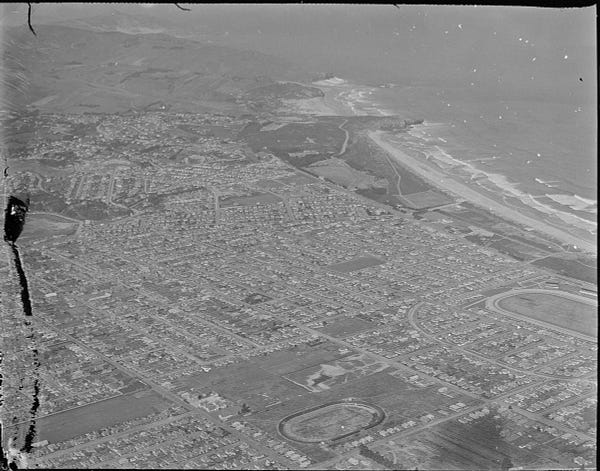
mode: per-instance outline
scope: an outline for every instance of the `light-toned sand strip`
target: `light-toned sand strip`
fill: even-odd
[[[598,247],[594,244],[544,222],[530,217],[487,196],[458,181],[441,171],[434,169],[426,163],[410,156],[386,140],[382,131],[371,131],[367,133],[375,143],[400,163],[433,185],[494,213],[501,217],[541,231],[566,243],[577,246],[581,250],[596,254]]]

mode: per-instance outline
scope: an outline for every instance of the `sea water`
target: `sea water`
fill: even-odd
[[[595,136],[596,117],[591,105],[546,101],[534,97],[517,100],[501,99],[468,89],[445,89],[432,86],[404,86],[397,84],[366,85],[337,77],[314,83],[329,90],[355,114],[425,119],[423,125],[413,126],[409,134],[425,155],[446,168],[458,168],[471,175],[474,185],[486,179],[486,187],[506,196],[516,197],[525,204],[545,214],[562,215],[564,220],[582,223],[593,231],[597,220],[596,179],[597,160]]]
[[[597,221],[597,166],[596,117],[592,106],[536,100],[499,100],[483,96],[475,97],[463,90],[443,91],[439,90],[393,87],[374,91],[370,96],[393,114],[399,113],[425,119],[425,124],[413,130],[415,137],[443,150],[453,158],[487,174],[499,174],[506,180],[500,184],[506,190],[512,189],[531,196],[539,202],[559,211],[567,211],[590,221]]]
[[[338,89],[350,112],[378,115],[393,114],[408,118],[423,118],[426,125],[412,129],[414,139],[437,147],[451,157],[491,176],[495,183],[505,186],[497,190],[517,195],[547,211],[566,211],[583,219],[596,220],[597,163],[596,56],[595,12],[592,8],[572,9],[548,9],[517,7],[488,7],[361,5],[286,6],[246,10],[235,26],[229,13],[222,16],[227,25],[227,35],[221,35],[228,44],[274,54],[313,70],[336,76],[323,86]],[[203,28],[218,29],[206,10],[202,11]]]

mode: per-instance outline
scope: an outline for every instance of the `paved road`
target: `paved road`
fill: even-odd
[[[348,123],[348,120],[345,120],[339,127],[340,130],[344,131],[345,135],[345,139],[342,146],[340,151],[337,156],[340,156],[346,152],[347,144],[348,146],[349,137],[349,133],[343,126]]]
[[[401,180],[401,176],[397,169],[393,164],[388,153],[386,151],[384,154],[390,166],[396,175],[397,176],[397,180],[396,185],[398,196],[402,196],[402,192],[400,184]],[[456,204],[455,201],[454,203],[450,203],[450,205],[452,205]]]
[[[449,348],[449,349],[458,351],[470,357],[475,357],[481,360],[501,368],[511,370],[517,374],[523,374],[539,378],[567,380],[578,380],[575,378],[545,374],[532,371],[519,369],[477,353],[463,348],[455,344],[438,339],[434,336],[426,331],[415,321],[414,317],[418,308],[424,303],[419,303],[411,308],[408,313],[408,318],[412,327],[420,332],[429,339]],[[556,360],[563,360],[566,356],[562,356]]]

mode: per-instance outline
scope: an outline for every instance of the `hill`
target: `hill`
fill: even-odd
[[[119,32],[127,34],[141,34],[164,33],[172,35],[181,30],[175,24],[164,18],[158,19],[142,14],[133,15],[120,11],[114,11],[109,13],[73,19],[53,21],[47,22],[47,24],[58,26],[64,26],[99,32]]]
[[[250,98],[268,98],[291,99],[304,99],[324,96],[323,91],[318,88],[307,86],[297,83],[286,82],[284,83],[277,83],[259,87],[248,90],[245,95]]]
[[[114,31],[94,31],[58,25],[36,26],[37,38],[24,28],[8,28],[4,43],[5,56],[13,59],[5,61],[3,75],[19,79],[18,87],[14,86],[5,94],[5,101],[19,107],[26,105],[48,112],[121,112],[129,110],[140,110],[159,104],[174,111],[192,112],[207,109],[245,111],[244,101],[240,99],[247,90],[274,84],[279,80],[301,79],[308,75],[287,61],[264,54],[175,37],[162,33],[131,34]]]

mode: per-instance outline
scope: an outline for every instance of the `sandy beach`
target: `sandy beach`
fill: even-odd
[[[580,249],[593,254],[597,254],[597,246],[592,242],[583,239],[566,231],[542,221],[528,216],[493,199],[475,190],[466,184],[433,167],[425,162],[410,156],[386,140],[383,131],[372,131],[368,133],[370,139],[401,164],[418,175],[431,184],[456,196],[494,213],[501,217],[541,231],[563,242],[576,246]]]
[[[535,200],[520,201],[527,206],[542,212],[557,222],[528,215],[528,210],[512,207],[485,192],[453,175],[448,174],[444,170],[425,161],[408,155],[401,147],[387,139],[382,131],[368,132],[370,139],[401,164],[436,187],[494,213],[503,218],[540,231],[560,241],[574,246],[588,253],[597,254],[597,245],[585,236],[581,237],[576,232],[581,230],[585,231],[590,223],[584,224],[566,212],[559,213],[550,208],[548,209]],[[287,106],[300,113],[322,116],[355,116],[361,114],[381,115],[357,108],[357,103],[350,99],[349,88],[345,81],[338,79],[341,83],[330,81],[315,82],[311,86],[318,86],[324,93],[325,97],[299,100],[285,100]],[[448,164],[448,168],[453,168],[458,162],[438,148],[435,161],[439,164]],[[501,175],[486,174],[492,183],[500,183],[502,188],[506,187],[505,181],[495,182]],[[572,226],[573,232],[563,229]],[[463,167],[463,162],[459,162]]]

